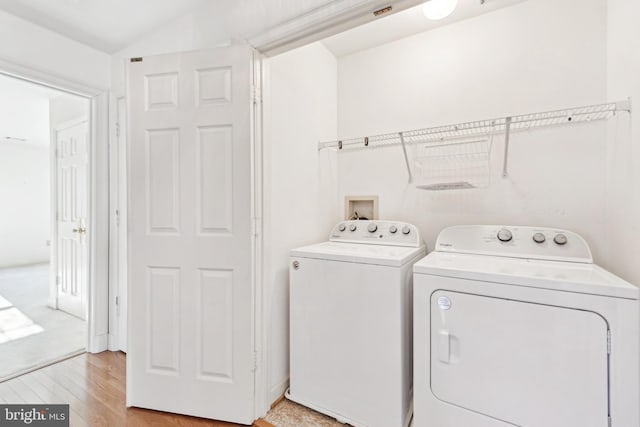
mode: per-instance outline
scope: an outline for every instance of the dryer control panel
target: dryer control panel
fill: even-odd
[[[518,226],[506,226],[466,225],[449,227],[440,232],[436,244],[436,251],[443,252],[452,252],[546,260],[592,263],[593,261],[589,245],[579,234],[566,230],[549,228]]]
[[[419,247],[425,246],[416,225],[397,221],[369,220],[353,220],[351,221],[344,221],[336,224],[332,230],[329,240],[334,241],[367,244],[374,244],[392,246]]]

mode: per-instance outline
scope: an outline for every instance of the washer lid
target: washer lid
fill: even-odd
[[[413,247],[391,246],[351,243],[346,243],[329,241],[321,243],[298,248],[291,250],[290,255],[295,257],[337,261],[398,267],[403,265],[417,256],[425,253],[425,247]]]
[[[432,252],[414,265],[414,273],[457,278],[487,282],[502,283],[511,285],[540,288],[568,292],[590,294],[632,299],[638,299],[638,288],[594,264],[558,261],[537,260],[496,256],[441,252]]]

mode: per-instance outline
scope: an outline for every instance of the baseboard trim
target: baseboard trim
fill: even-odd
[[[267,397],[267,402],[271,402],[275,403],[280,401],[289,387],[290,378],[288,376],[279,383],[275,385],[270,388]]]
[[[106,334],[102,334],[89,337],[89,343],[87,351],[91,353],[100,353],[109,350],[108,345],[109,335],[105,333]]]
[[[279,397],[271,404],[270,409],[273,409],[285,399],[285,395],[284,393]]]

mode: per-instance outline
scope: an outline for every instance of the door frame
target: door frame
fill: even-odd
[[[127,98],[125,94],[117,94],[112,92],[109,99],[110,113],[109,176],[110,183],[109,196],[110,221],[109,250],[109,337],[108,350],[127,352],[127,312],[128,254],[127,218],[128,187],[128,174],[127,169],[128,153]]]
[[[253,308],[254,315],[253,328],[255,366],[254,377],[254,419],[266,415],[272,403],[268,399],[268,384],[269,372],[267,352],[268,346],[268,297],[265,293],[264,268],[263,200],[264,186],[263,166],[264,162],[263,151],[263,120],[264,56],[253,48],[251,71],[253,104],[251,114],[252,127],[251,131],[252,211],[253,223],[252,256],[252,278]]]
[[[108,90],[104,88],[92,87],[79,82],[55,76],[47,72],[5,60],[0,58],[0,75],[14,78],[85,98],[90,101],[89,124],[90,129],[89,136],[88,195],[89,199],[87,225],[89,232],[87,237],[89,248],[87,271],[87,327],[88,331],[86,348],[88,352],[97,353],[107,349],[108,337],[108,312],[109,307],[108,290],[108,272],[109,256],[108,235],[109,229],[108,190],[109,186],[108,165]],[[57,236],[53,227],[51,248],[52,252],[51,264],[55,265],[55,240]],[[51,194],[52,208],[56,207],[54,193]],[[55,286],[55,276],[52,274],[53,285]],[[52,179],[51,186],[55,186],[55,179]]]

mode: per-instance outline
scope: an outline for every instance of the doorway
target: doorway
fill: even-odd
[[[0,89],[3,94],[0,104],[0,192],[5,208],[0,211],[0,355],[0,381],[84,351],[87,347],[89,246],[87,236],[87,225],[89,210],[89,183],[90,101],[86,98],[8,76],[0,75]]]

